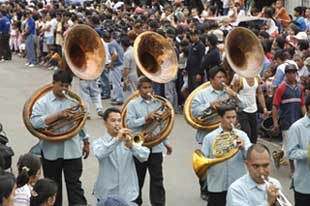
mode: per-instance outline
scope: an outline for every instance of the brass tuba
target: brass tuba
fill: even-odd
[[[92,28],[86,25],[75,25],[68,33],[65,39],[63,51],[64,55],[63,64],[60,69],[69,69],[78,77],[82,79],[88,79],[86,80],[97,79],[101,74],[105,64],[105,50],[100,37]],[[30,119],[32,113],[32,109],[36,101],[53,89],[53,84],[49,84],[37,90],[25,103],[23,110],[23,120],[26,127],[30,132],[32,134],[40,139],[51,141],[63,141],[69,139],[78,134],[86,123],[87,115],[85,105],[82,100],[78,95],[71,91],[64,92],[65,97],[75,103],[74,107],[68,109],[71,115],[67,118],[58,120],[44,129],[37,129],[33,128]],[[66,126],[70,128],[63,132],[59,132],[59,129]]]
[[[134,53],[135,59],[137,66],[142,73],[147,77],[153,81],[159,83],[166,83],[172,80],[176,77],[178,69],[178,62],[176,54],[174,49],[169,41],[165,38],[159,34],[151,31],[147,31],[142,33],[135,39],[134,44]]]
[[[234,156],[239,150],[239,149],[235,147],[235,140],[237,136],[236,136],[234,132],[224,132],[217,136],[212,146],[212,151],[213,155],[215,158],[213,159],[205,157],[202,153],[201,150],[197,149],[193,154],[192,159],[193,168],[196,174],[199,178],[200,180],[204,180],[207,176],[207,172],[208,168],[218,163],[220,163]]]
[[[259,40],[252,31],[246,28],[241,27],[237,27],[230,31],[225,40],[225,53],[226,53],[224,62],[229,67],[235,72],[241,76],[249,78],[257,76],[257,75],[263,66],[264,60],[264,54],[263,49]],[[187,122],[193,127],[197,129],[201,129],[205,130],[210,131],[218,127],[220,121],[216,111],[210,112],[206,110],[203,118],[197,117],[193,117],[191,109],[193,100],[198,93],[212,85],[209,83],[211,82],[206,82],[198,87],[188,96],[184,105],[184,115]],[[227,73],[228,75],[228,79],[232,79],[232,71],[228,69]]]
[[[173,127],[175,115],[173,108],[170,102],[164,98],[160,96],[155,95],[153,96],[152,96],[155,100],[161,102],[163,106],[161,106],[154,111],[152,112],[158,112],[161,116],[159,120],[155,120],[151,123],[148,125],[146,125],[142,132],[132,134],[131,136],[134,142],[138,144],[142,144],[147,147],[152,147],[162,142],[170,133]],[[126,123],[126,119],[128,104],[130,101],[138,97],[139,97],[139,92],[137,91],[134,93],[125,101],[121,110],[122,121],[122,125],[123,127],[127,127]],[[152,137],[152,132],[158,127],[163,125],[165,125],[164,126],[159,133],[153,136]]]

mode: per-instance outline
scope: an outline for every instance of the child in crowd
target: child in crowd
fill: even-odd
[[[54,180],[46,179],[40,179],[34,186],[32,191],[31,194],[30,202],[30,206],[53,206],[55,202],[56,198],[56,194],[58,189],[57,186],[56,182],[52,181]]]
[[[58,66],[62,64],[62,57],[57,52],[57,50],[55,46],[51,47],[49,54],[44,57],[44,63],[45,61],[44,65],[46,68],[47,66],[49,70],[53,70],[57,69]]]
[[[40,159],[36,156],[30,153],[21,156],[20,157],[17,164],[18,170],[18,176],[16,181],[17,187],[15,194],[14,202],[14,206],[29,206],[30,202],[32,187],[39,179],[41,175],[41,163]]]
[[[16,187],[15,178],[12,173],[1,173],[0,176],[0,205],[3,206],[14,206],[13,199],[14,201],[14,196]]]
[[[10,32],[10,43],[9,41],[11,51],[17,53],[19,52],[19,37],[20,35],[19,30],[17,24],[18,23],[13,23],[12,26],[12,28]]]

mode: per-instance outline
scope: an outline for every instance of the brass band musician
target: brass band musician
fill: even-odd
[[[246,133],[233,127],[236,122],[237,115],[235,106],[231,105],[223,104],[218,109],[218,113],[220,116],[221,122],[219,128],[215,130],[210,133],[204,138],[201,150],[205,157],[209,158],[214,159],[216,154],[215,155],[214,147],[219,147],[219,151],[227,154],[230,149],[237,148],[239,149],[235,155],[226,160],[221,162],[214,165],[209,168],[207,173],[208,191],[208,206],[225,206],[226,202],[226,196],[228,188],[234,181],[246,173],[246,168],[244,162],[246,158],[246,151],[251,145],[250,141]],[[225,138],[221,134],[229,132],[233,137],[226,142],[222,142],[221,138]],[[233,141],[233,144],[229,145],[228,141]]]

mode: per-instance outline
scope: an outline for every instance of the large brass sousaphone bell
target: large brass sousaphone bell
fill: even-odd
[[[259,40],[253,32],[246,28],[238,27],[229,32],[225,40],[225,52],[226,54],[225,59],[228,63],[232,70],[238,74],[243,77],[250,78],[256,77],[263,66],[264,60],[264,54],[263,49]],[[187,122],[193,127],[197,129],[201,129],[209,131],[217,128],[220,121],[216,111],[211,111],[209,116],[206,114],[203,119],[193,116],[191,111],[192,107],[192,102],[196,95],[201,91],[207,88],[211,85],[210,82],[206,82],[197,88],[190,94],[186,100],[184,107],[184,115]],[[228,77],[229,80],[233,77]],[[231,74],[230,70],[228,73]]]
[[[86,25],[75,25],[68,33],[65,39],[63,51],[65,59],[63,59],[63,65],[60,65],[61,69],[70,69],[75,75],[81,79],[85,79],[89,80],[96,79],[101,75],[105,64],[105,50],[100,37],[92,28]],[[36,91],[25,103],[23,111],[23,120],[26,127],[32,134],[40,139],[51,141],[63,141],[71,138],[79,133],[85,124],[87,119],[87,114],[85,105],[80,97],[72,91],[68,91],[64,92],[65,97],[75,104],[72,108],[68,108],[73,115],[65,119],[60,119],[54,122],[56,123],[49,126],[43,129],[37,129],[33,128],[30,119],[32,113],[32,109],[35,103],[43,96],[53,89],[53,85],[49,84]],[[67,131],[58,130],[64,127],[68,127]]]
[[[166,83],[176,78],[178,67],[177,57],[174,49],[170,42],[162,36],[154,32],[147,31],[140,34],[136,39],[134,43],[134,51],[135,59],[138,69],[147,77],[153,81],[159,83]],[[163,106],[157,109],[161,114],[161,120],[152,122],[151,124],[146,126],[142,132],[138,134],[134,134],[131,136],[139,136],[139,142],[143,141],[143,146],[152,147],[162,142],[170,133],[173,127],[174,121],[174,111],[170,102],[166,99],[160,96],[155,95],[151,97],[156,101],[160,102]],[[123,127],[127,127],[126,122],[128,103],[139,96],[138,90],[124,102],[121,113],[122,113],[122,121]],[[154,136],[150,137],[154,129],[159,126],[163,126],[160,132]]]
[[[135,39],[134,46],[134,53],[137,66],[142,73],[147,77],[153,81],[159,83],[166,83],[170,81],[176,77],[178,69],[178,62],[176,54],[174,49],[168,40],[159,34],[152,32],[148,31],[142,33]]]

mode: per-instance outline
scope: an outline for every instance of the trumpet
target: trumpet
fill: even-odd
[[[279,194],[277,198],[278,199],[276,199],[280,206],[292,206],[294,205],[289,202],[289,201],[282,192],[281,190],[278,190],[278,194]],[[271,182],[266,179],[265,178],[263,175],[261,177],[264,181],[266,185],[268,185],[272,184]]]

